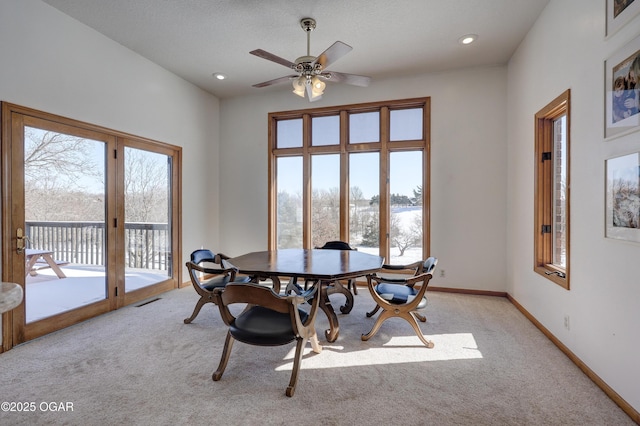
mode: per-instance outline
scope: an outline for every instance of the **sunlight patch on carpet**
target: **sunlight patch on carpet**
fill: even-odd
[[[482,354],[472,333],[455,333],[453,334],[431,335],[425,337],[435,343],[435,347],[431,349],[424,347],[416,336],[405,336],[393,337],[379,346],[375,346],[370,342],[363,342],[362,349],[343,352],[344,347],[330,344],[323,345],[323,351],[319,354],[312,354],[309,344],[305,349],[301,369],[312,369],[397,364],[421,362],[479,359],[483,358]],[[276,368],[276,371],[292,370],[292,359],[295,352],[295,347],[285,356],[286,363]]]

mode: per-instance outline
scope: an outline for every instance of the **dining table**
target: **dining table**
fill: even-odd
[[[249,275],[255,281],[263,279],[271,279],[274,284],[274,291],[280,292],[280,277],[286,277],[290,279],[286,291],[298,289],[297,280],[304,280],[305,284],[318,286],[319,307],[327,316],[329,323],[329,329],[325,330],[325,336],[328,342],[333,342],[337,339],[339,332],[339,322],[328,295],[339,293],[346,297],[346,304],[339,309],[345,314],[351,311],[354,302],[352,293],[339,282],[368,275],[380,270],[384,262],[384,257],[352,250],[308,249],[297,249],[293,248],[252,252],[228,259],[227,262],[237,269],[240,274]]]

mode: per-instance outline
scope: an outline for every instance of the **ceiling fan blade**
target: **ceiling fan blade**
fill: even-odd
[[[352,47],[340,41],[337,41],[327,49],[321,54],[313,61],[312,65],[319,64],[323,67],[321,68],[324,69],[346,54],[352,50]]]
[[[295,63],[268,52],[261,49],[257,49],[250,52],[249,53],[258,57],[269,60],[276,63],[283,65],[289,68],[295,68]]]
[[[321,74],[327,81],[339,83],[345,83],[358,86],[366,87],[370,84],[371,78],[367,76],[358,75],[328,71]]]
[[[285,76],[271,80],[256,84],[252,85],[252,87],[260,88],[289,81],[294,78],[298,78],[298,75],[287,75],[289,76]]]

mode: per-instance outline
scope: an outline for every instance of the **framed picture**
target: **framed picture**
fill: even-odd
[[[640,152],[634,153],[606,160],[606,208],[606,237],[636,242],[640,242]]]
[[[632,132],[640,128],[640,36],[638,36],[605,61],[605,138],[613,137]]]
[[[640,12],[640,0],[606,0],[606,36],[611,36]]]

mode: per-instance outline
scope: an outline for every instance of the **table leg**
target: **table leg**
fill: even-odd
[[[60,268],[52,257],[51,254],[45,253],[41,255],[42,257],[60,279],[65,278],[66,278],[66,276],[62,270]]]
[[[36,255],[27,255],[27,259],[25,267],[25,277],[30,274],[30,273],[36,262],[38,257],[40,256]]]
[[[333,281],[335,282],[330,283],[330,287],[327,291],[328,295],[339,293],[344,295],[346,299],[345,305],[340,307],[340,311],[344,314],[348,314],[352,310],[354,303],[354,299],[353,294],[338,281]]]
[[[326,283],[319,283],[320,287],[320,301],[319,306],[321,310],[325,313],[329,322],[329,329],[325,331],[325,336],[328,342],[333,342],[337,339],[339,332],[339,325],[338,320],[333,307],[330,302],[328,295],[328,289],[329,285]]]

